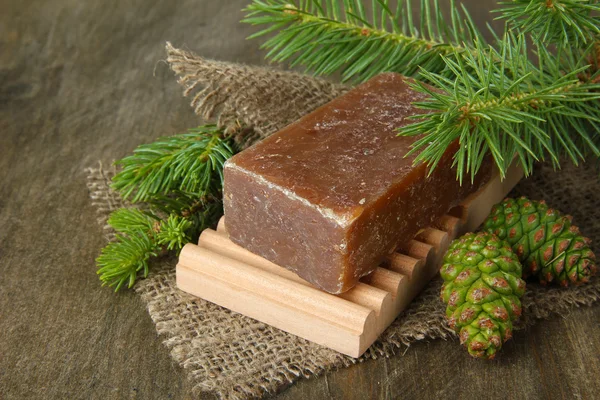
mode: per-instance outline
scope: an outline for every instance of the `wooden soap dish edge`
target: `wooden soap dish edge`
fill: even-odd
[[[208,229],[201,234],[198,245],[188,244],[182,250],[177,268],[177,284],[180,289],[245,315],[353,357],[359,357],[396,318],[439,270],[443,256],[452,240],[465,232],[475,230],[488,215],[493,205],[502,200],[524,175],[520,166],[513,164],[502,182],[497,172],[489,182],[429,228],[423,230],[371,274],[349,291],[340,295],[332,295],[315,288],[292,272],[246,250],[230,241],[227,236],[224,219],[220,220],[216,231]]]

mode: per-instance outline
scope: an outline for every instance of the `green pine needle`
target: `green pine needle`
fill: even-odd
[[[595,40],[600,34],[600,19],[597,14],[600,10],[600,5],[597,0],[515,0],[500,2],[502,8],[495,11],[501,14],[501,18],[505,18],[522,33],[531,33],[535,39],[547,43],[557,43],[577,47],[581,47]]]
[[[267,57],[278,62],[292,60],[291,65],[303,65],[316,74],[325,75],[341,70],[344,81],[352,80],[362,82],[382,72],[389,71],[401,73],[407,76],[419,76],[420,68],[432,72],[441,72],[446,65],[439,55],[452,56],[463,51],[475,39],[484,40],[467,13],[456,6],[454,0],[450,1],[451,16],[447,19],[442,16],[439,0],[399,0],[394,8],[389,0],[371,0],[372,13],[366,13],[363,0],[302,0],[298,1],[280,0],[254,0],[246,9],[247,17],[242,21],[254,25],[267,25],[264,29],[249,37],[253,38],[276,32],[262,47],[270,49]],[[421,21],[413,21],[413,7],[421,7]]]
[[[420,82],[413,83],[412,87],[417,91],[428,94],[430,98],[415,105],[429,112],[413,117],[418,121],[401,129],[400,135],[422,135],[415,143],[411,153],[419,152],[416,162],[425,162],[433,169],[451,144],[458,141],[459,147],[453,157],[458,179],[462,182],[466,175],[475,176],[487,154],[491,154],[503,177],[514,157],[518,158],[526,174],[530,174],[535,161],[550,159],[558,168],[561,155],[568,155],[576,164],[587,155],[600,156],[598,125],[600,121],[600,84],[580,81],[580,75],[589,69],[589,65],[571,64],[566,72],[557,60],[574,60],[578,58],[570,49],[560,49],[558,58],[542,47],[538,49],[538,63],[529,61],[524,38],[508,35],[501,41],[499,50],[477,42],[473,53],[463,53],[463,57],[453,58],[443,57],[447,67],[456,73],[454,80],[428,71],[422,71],[424,78],[433,83],[437,90]]]
[[[157,195],[168,193],[177,190],[183,191],[201,196],[212,193],[222,184],[222,170],[224,162],[232,155],[233,151],[228,140],[223,139],[221,130],[214,125],[206,125],[191,130],[185,134],[162,138],[150,144],[142,145],[135,149],[132,155],[124,158],[116,163],[123,168],[113,179],[112,188],[117,191],[125,198],[135,202],[146,201]]]

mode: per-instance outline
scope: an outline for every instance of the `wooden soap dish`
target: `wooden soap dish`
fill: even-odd
[[[522,177],[522,168],[513,165],[503,181],[497,176],[431,227],[421,231],[413,240],[404,244],[370,275],[363,278],[359,284],[345,294],[333,295],[319,290],[290,271],[246,250],[230,241],[222,218],[216,231],[208,229],[201,234],[198,245],[188,244],[182,250],[176,270],[177,285],[181,290],[306,339],[353,357],[359,357],[408,305],[439,270],[443,257],[451,241],[465,232],[475,230],[485,219],[493,206],[504,198]]]

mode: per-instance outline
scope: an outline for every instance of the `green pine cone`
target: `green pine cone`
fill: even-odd
[[[523,264],[525,277],[532,275],[536,276],[542,284],[555,281],[564,286],[586,283],[597,271],[594,254],[590,247],[591,241],[582,236],[578,228],[571,223],[572,217],[561,215],[558,211],[548,207],[544,201],[533,201],[521,196],[518,200],[509,198],[494,206],[490,215],[483,224],[483,230],[495,234],[509,243]]]
[[[482,232],[478,233],[469,233],[452,242],[446,255],[440,273],[444,281],[441,294],[442,299],[447,305],[446,314],[449,326],[459,334],[461,344],[465,345],[472,356],[480,358],[492,359],[505,341],[512,337],[513,323],[521,314],[521,305],[520,301],[525,289],[525,283],[521,278],[521,265],[508,243],[489,233]]]

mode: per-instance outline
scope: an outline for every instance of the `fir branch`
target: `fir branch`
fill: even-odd
[[[584,47],[595,40],[600,34],[600,19],[597,14],[600,10],[600,4],[595,0],[514,0],[499,3],[504,7],[494,11],[500,13],[502,18],[506,19],[522,33],[531,33],[534,39],[547,43],[558,43],[578,47]]]
[[[143,277],[147,277],[149,269],[148,261],[151,257],[156,256],[159,248],[148,233],[140,230],[133,232],[128,236],[117,234],[115,242],[112,242],[102,249],[101,255],[95,260],[99,268],[97,272],[103,285],[114,286],[116,292],[124,285],[132,288],[141,270]]]
[[[233,150],[228,140],[223,139],[221,130],[214,125],[206,125],[191,130],[185,134],[162,138],[150,144],[144,144],[135,149],[132,155],[124,158],[116,163],[123,168],[113,179],[112,188],[117,191],[125,198],[135,202],[146,201],[159,194],[163,194],[178,190],[203,196],[214,192],[216,187],[220,187],[222,183],[222,170],[224,162],[233,154]]]
[[[452,57],[465,51],[465,47],[476,39],[484,41],[464,8],[461,14],[454,0],[450,1],[451,16],[448,24],[442,14],[438,0],[421,0],[417,2],[422,10],[419,23],[412,19],[413,0],[399,0],[393,12],[389,0],[372,0],[372,12],[367,15],[362,0],[299,0],[292,4],[287,0],[254,0],[246,9],[247,15],[243,22],[268,26],[249,38],[257,37],[279,31],[261,47],[270,49],[267,57],[279,62],[293,60],[291,65],[303,65],[316,74],[326,75],[342,69],[343,80],[364,81],[381,72],[390,71],[401,73],[407,76],[419,76],[420,68],[432,72],[440,72],[446,67],[440,55]]]
[[[234,150],[215,125],[207,125],[191,130],[185,134],[160,139],[156,142],[139,146],[132,155],[116,162],[124,168],[113,179],[113,187],[127,197],[131,196],[134,202],[142,202],[148,209],[120,209],[111,214],[108,223],[117,233],[116,241],[108,244],[97,259],[98,274],[104,285],[114,286],[116,291],[124,285],[131,287],[139,275],[146,277],[149,270],[149,260],[167,251],[178,251],[187,243],[196,238],[202,230],[215,225],[222,214],[221,194],[224,162],[233,154]]]
[[[151,258],[156,257],[167,251],[180,251],[186,243],[196,239],[201,231],[216,224],[222,213],[222,206],[221,201],[212,197],[209,201],[198,200],[190,203],[193,207],[181,209],[181,215],[173,213],[161,218],[157,213],[135,209],[119,209],[112,213],[107,223],[117,231],[116,241],[108,244],[102,251],[96,262],[99,268],[97,272],[103,285],[114,286],[116,292],[124,285],[131,288],[139,276],[147,277],[149,270],[149,262]]]
[[[154,234],[154,223],[161,220],[155,215],[135,209],[118,209],[110,215],[108,222],[117,232],[116,241],[108,244],[102,251],[96,262],[99,268],[97,272],[104,285],[115,286],[115,292],[125,285],[132,287],[140,271],[145,278],[149,272],[148,260],[158,254],[160,247]]]
[[[416,162],[425,162],[433,169],[453,142],[458,141],[459,147],[454,156],[458,179],[462,182],[467,173],[473,178],[481,166],[486,155],[491,154],[503,177],[516,154],[526,174],[530,174],[535,161],[549,159],[558,167],[560,155],[567,154],[576,164],[588,154],[600,157],[599,142],[600,107],[598,103],[600,84],[581,81],[578,77],[590,66],[573,61],[578,58],[567,48],[560,49],[558,56],[550,53],[545,47],[539,47],[537,66],[529,60],[524,38],[507,35],[500,43],[499,50],[476,42],[474,53],[463,53],[463,57],[452,58],[444,57],[445,64],[456,74],[454,80],[428,71],[422,71],[425,78],[434,84],[436,89],[419,82],[411,84],[415,90],[429,95],[429,99],[415,105],[430,112],[414,117],[419,121],[401,129],[400,135],[423,135],[415,143],[411,153],[419,153]],[[563,68],[565,60],[572,60],[567,73]]]

